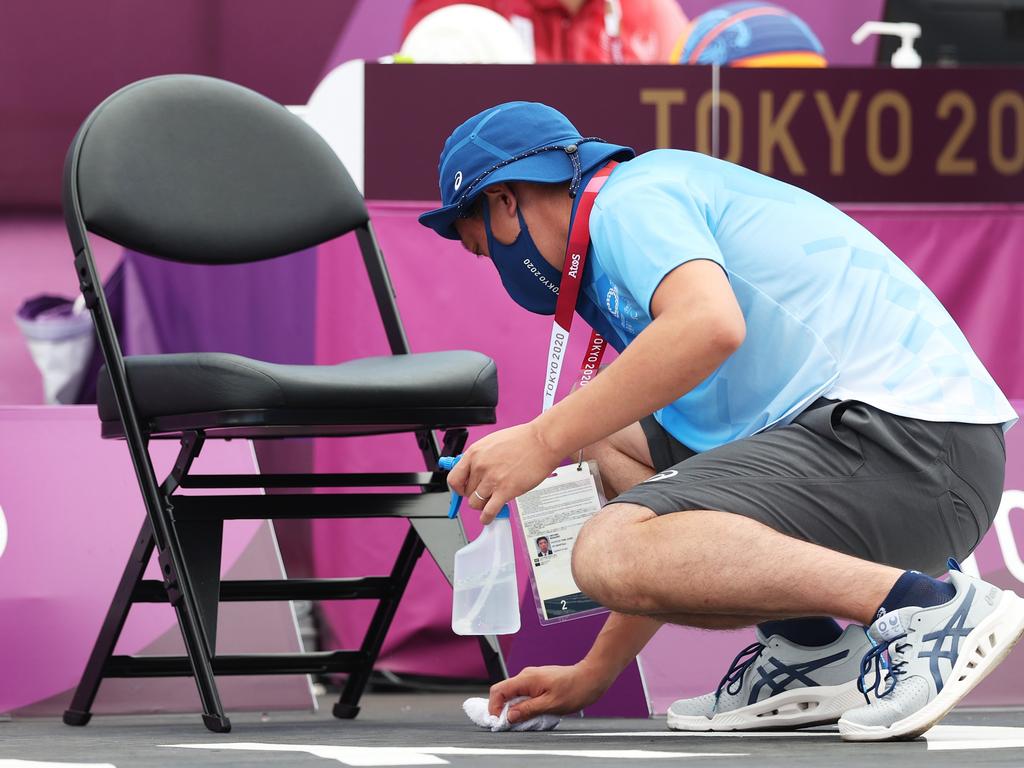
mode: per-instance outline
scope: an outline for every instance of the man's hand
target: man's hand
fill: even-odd
[[[506,701],[526,695],[529,699],[509,708],[509,721],[513,723],[524,721],[545,713],[564,714],[578,711],[595,702],[612,684],[618,676],[638,654],[663,623],[651,617],[626,615],[613,612],[607,619],[592,648],[584,659],[572,666],[548,666],[525,669],[514,677],[496,684],[490,688],[489,712],[498,717]]]
[[[546,713],[562,715],[576,712],[595,702],[610,686],[614,678],[598,672],[584,661],[572,666],[558,666],[528,667],[514,677],[496,684],[490,688],[489,711],[495,716],[499,715],[506,702],[517,697],[526,696],[531,698],[509,708],[508,718],[510,723],[522,722]]]
[[[492,521],[505,503],[533,488],[551,474],[563,457],[557,455],[544,444],[534,423],[530,422],[490,434],[472,445],[448,476],[449,486],[465,498],[470,507],[481,511],[480,522],[486,525]]]

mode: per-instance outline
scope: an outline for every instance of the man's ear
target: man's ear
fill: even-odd
[[[517,211],[518,201],[514,190],[508,183],[500,183],[490,186],[483,191],[487,198],[487,202],[491,207],[492,216],[496,211],[500,211],[505,215],[509,217],[515,217]]]

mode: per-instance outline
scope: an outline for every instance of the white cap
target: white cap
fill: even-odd
[[[461,3],[442,8],[427,15],[414,26],[402,44],[400,55],[416,63],[492,64],[533,64],[534,58],[513,25],[504,17],[494,11],[475,5]]]

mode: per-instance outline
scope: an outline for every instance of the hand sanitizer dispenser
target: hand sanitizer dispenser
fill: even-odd
[[[921,36],[921,26],[915,23],[907,22],[896,23],[873,21],[867,21],[852,36],[852,42],[859,45],[871,34],[900,36],[901,44],[892,55],[890,65],[894,68],[920,68],[922,63],[921,57],[914,48],[914,41]]]
[[[456,553],[454,563],[452,629],[458,635],[498,635],[516,633],[520,627],[519,599],[509,507],[505,505],[492,522],[484,527],[480,535]],[[455,518],[463,498],[453,491],[448,518]],[[441,470],[450,471],[461,457],[442,457],[439,462]]]

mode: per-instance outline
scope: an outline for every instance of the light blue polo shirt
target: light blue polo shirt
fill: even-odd
[[[935,295],[882,243],[853,219],[810,193],[742,167],[693,152],[657,149],[618,166],[597,197],[590,221],[592,245],[585,296],[598,306],[625,345],[652,321],[649,302],[666,274],[687,261],[706,259],[719,264],[727,275],[746,322],[746,338],[740,348],[696,388],[654,415],[660,424],[680,442],[700,452],[790,421],[818,397],[859,400],[894,414],[932,421],[1012,424],[1017,415]]]

